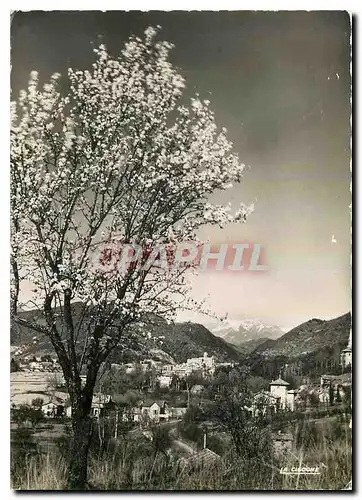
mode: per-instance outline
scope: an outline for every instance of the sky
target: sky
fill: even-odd
[[[246,11],[222,12],[120,12],[56,12],[17,12],[12,20],[11,45],[11,71],[12,99],[17,97],[19,90],[26,87],[30,70],[38,70],[43,82],[54,72],[65,74],[68,67],[81,68],[90,66],[94,57],[92,47],[103,42],[115,56],[132,33],[140,36],[148,25],[162,25],[161,38],[176,44],[171,59],[187,80],[186,98],[198,92],[201,98],[210,99],[219,126],[225,126],[241,161],[249,166],[240,185],[225,193],[215,195],[213,202],[254,203],[254,212],[244,225],[230,225],[223,229],[205,228],[200,236],[217,244],[225,242],[254,242],[262,245],[269,271],[257,273],[203,272],[193,281],[193,296],[198,299],[208,296],[209,307],[218,315],[228,314],[231,319],[255,318],[288,329],[314,317],[329,319],[348,312],[351,306],[350,163],[350,21],[347,13],[335,11],[251,12]],[[179,319],[194,319],[181,314]]]

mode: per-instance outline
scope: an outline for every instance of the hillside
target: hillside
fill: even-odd
[[[128,362],[133,360],[152,357],[154,359],[165,359],[165,354],[171,356],[176,363],[184,362],[189,358],[202,356],[206,351],[209,356],[214,355],[218,361],[239,361],[241,356],[235,347],[230,345],[223,340],[215,336],[206,328],[202,325],[191,322],[168,324],[160,318],[153,318],[151,322],[144,323],[140,326],[135,327],[139,341],[138,349],[126,350],[122,347],[117,348],[112,354],[112,362]]]
[[[348,341],[351,325],[351,313],[346,314],[331,320],[312,319],[291,330],[276,340],[268,340],[257,347],[254,352],[260,353],[263,357],[270,358],[280,356],[285,356],[289,358],[296,358],[307,355],[325,348],[329,348],[333,346],[339,346],[341,350],[345,347]]]
[[[207,328],[202,325],[189,322],[169,324],[160,317],[148,317],[130,329],[129,333],[118,348],[112,353],[110,361],[116,363],[133,361],[152,357],[153,359],[168,362],[184,362],[188,358],[201,356],[206,352],[210,355],[214,355],[219,361],[240,360],[241,356],[234,346],[230,345],[222,339],[212,334]],[[11,330],[11,344],[17,346],[21,346],[21,355],[32,353],[36,355],[53,354],[53,348],[47,338],[29,329],[17,326],[13,326]],[[23,317],[31,318],[37,315],[31,311],[22,313]],[[76,316],[80,304],[74,304]]]
[[[290,376],[307,376],[316,379],[325,373],[340,374],[341,370],[340,359],[341,351],[347,346],[351,324],[351,315],[349,313],[334,319],[326,321],[318,319],[313,319],[298,326],[276,340],[269,339],[244,356],[244,362],[250,369],[253,375],[271,379],[277,378],[283,372],[283,378]]]

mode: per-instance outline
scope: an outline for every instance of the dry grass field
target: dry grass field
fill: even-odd
[[[27,372],[12,372],[10,378],[11,389],[10,393],[11,397],[11,404],[19,405],[22,404],[31,404],[33,399],[42,398],[46,402],[52,397],[57,397],[66,400],[67,394],[62,392],[56,391],[52,388],[52,381],[54,378],[55,374],[48,372]]]

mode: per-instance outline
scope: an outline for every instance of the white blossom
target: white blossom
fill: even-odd
[[[186,277],[177,270],[166,272],[152,270],[145,276],[136,268],[123,275],[117,272],[116,266],[108,266],[107,274],[100,272],[95,262],[100,257],[99,246],[117,238],[118,244],[133,242],[152,248],[159,240],[170,243],[197,240],[198,230],[205,224],[225,225],[244,221],[252,208],[243,205],[232,214],[231,207],[211,204],[208,199],[215,191],[229,189],[241,181],[244,168],[226,135],[226,129],[218,130],[210,103],[196,95],[187,103],[180,104],[180,98],[186,85],[183,77],[170,62],[169,54],[173,46],[167,42],[157,40],[160,28],[147,28],[143,39],[131,37],[118,57],[111,56],[103,44],[95,50],[95,61],[90,69],[68,70],[69,89],[66,95],[60,93],[60,75],[55,73],[41,89],[37,71],[32,71],[27,90],[21,91],[17,101],[11,103],[11,227],[12,258],[20,271],[20,280],[30,280],[37,292],[38,303],[50,296],[53,309],[62,304],[67,296],[101,314],[109,314],[109,308],[126,322],[136,321],[146,312],[173,317],[178,307],[193,308],[198,306],[187,298],[188,287]],[[113,343],[111,335],[103,339],[103,349]],[[110,255],[110,262],[117,261],[117,255]],[[96,340],[89,336],[89,346]]]

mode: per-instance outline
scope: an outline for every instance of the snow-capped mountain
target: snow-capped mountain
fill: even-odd
[[[245,319],[241,320],[231,319],[227,319],[212,325],[208,325],[213,334],[222,338],[228,342],[237,345],[253,340],[262,339],[275,339],[281,336],[285,333],[280,327],[273,325],[267,325],[257,319]]]

